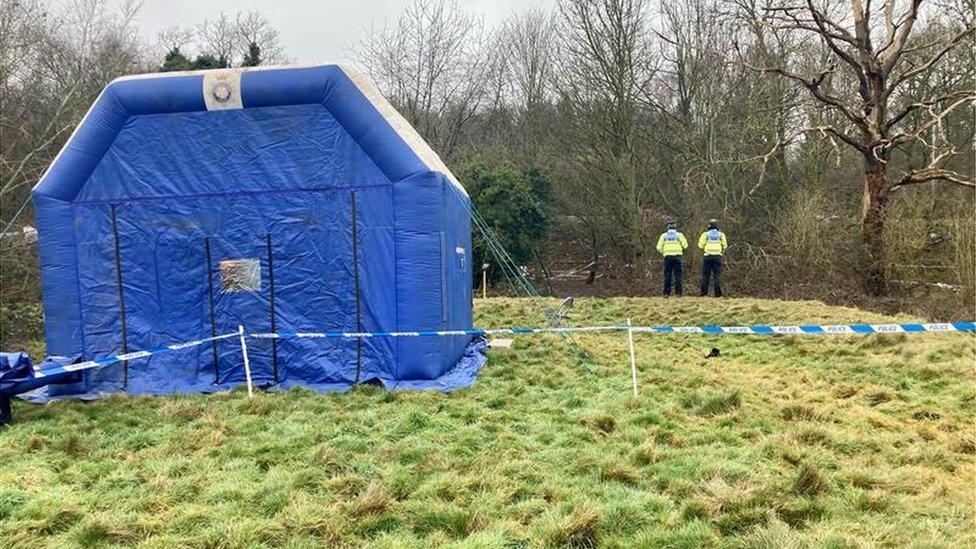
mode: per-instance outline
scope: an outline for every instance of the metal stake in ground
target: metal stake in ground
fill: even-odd
[[[630,361],[632,377],[633,394],[634,398],[638,396],[637,381],[636,364],[633,337],[633,330],[630,318],[627,318],[627,326]]]
[[[249,358],[246,344],[244,328],[241,324],[238,331],[241,345],[245,371],[247,387],[248,397],[253,398],[252,378],[249,363]]]

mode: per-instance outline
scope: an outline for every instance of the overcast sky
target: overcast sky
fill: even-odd
[[[253,0],[144,0],[138,19],[138,26],[145,37],[154,37],[159,30],[173,25],[192,26],[204,19],[216,17],[222,11],[230,16],[240,11],[258,10],[279,30],[282,43],[289,57],[299,63],[346,60],[353,58],[351,52],[363,34],[369,32],[371,25],[381,26],[386,21],[392,22],[411,0]],[[556,0],[464,0],[458,3],[466,10],[481,15],[488,26],[506,19],[511,13],[534,7],[550,8]]]

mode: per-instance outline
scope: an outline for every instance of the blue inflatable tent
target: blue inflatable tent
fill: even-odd
[[[92,359],[236,331],[239,324],[252,332],[368,332],[463,329],[472,327],[469,198],[441,160],[361,73],[347,66],[331,65],[153,74],[121,78],[108,85],[33,191],[39,240],[48,354]],[[248,344],[252,374],[257,384],[335,389],[376,380],[389,387],[452,388],[469,383],[480,364],[477,353],[467,353],[470,336],[338,339],[252,339]],[[155,394],[206,391],[236,386],[245,380],[240,344],[233,338],[201,346],[87,371],[80,382],[50,386],[47,396],[93,396],[106,393]]]

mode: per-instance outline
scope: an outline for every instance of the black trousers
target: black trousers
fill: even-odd
[[[11,397],[5,393],[0,392],[0,425],[12,423]]]
[[[682,260],[681,256],[664,256],[664,278],[663,295],[667,296],[671,294],[672,280],[674,281],[675,294],[679,296],[683,294],[682,281],[683,272],[682,271]]]
[[[722,256],[714,255],[704,256],[701,281],[700,296],[708,296],[710,277],[714,279],[714,294],[717,298],[722,296],[721,280],[722,272]]]

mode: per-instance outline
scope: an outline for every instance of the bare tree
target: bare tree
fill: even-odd
[[[156,42],[163,53],[173,49],[183,49],[194,40],[195,34],[195,30],[191,28],[175,25],[164,28],[157,33]]]
[[[779,32],[806,33],[816,38],[830,53],[826,63],[816,69],[803,72],[787,66],[747,65],[758,72],[776,74],[799,83],[820,107],[836,113],[841,122],[802,127],[785,140],[793,140],[802,134],[819,133],[856,151],[863,161],[862,202],[862,238],[868,253],[866,279],[868,291],[879,296],[887,293],[884,236],[887,206],[896,192],[909,186],[932,181],[941,181],[968,187],[976,187],[973,177],[948,168],[948,163],[959,152],[952,142],[941,138],[940,128],[952,113],[971,107],[976,93],[972,88],[972,62],[958,68],[970,75],[955,88],[908,100],[904,88],[937,68],[948,54],[964,43],[971,48],[974,30],[972,12],[962,12],[963,16],[952,23],[952,33],[934,42],[914,39],[924,17],[923,0],[885,0],[874,12],[870,1],[852,0],[846,7],[838,2],[806,0],[804,5],[791,4],[768,8],[760,22]],[[921,145],[930,150],[928,165],[910,166],[901,173],[892,173],[892,162],[900,150],[909,145]]]
[[[552,15],[540,10],[529,10],[506,19],[499,32],[500,50],[505,61],[504,85],[509,89],[508,94],[513,104],[519,127],[518,136],[524,156],[530,158],[537,155],[542,142],[550,132],[544,119],[552,113],[551,105],[553,97],[552,82],[555,68],[556,24]]]
[[[359,55],[371,75],[394,105],[443,156],[449,157],[457,147],[464,126],[470,121],[486,98],[485,83],[491,66],[481,20],[461,10],[457,4],[439,0],[417,0],[403,11],[393,25],[372,30],[360,44]]]
[[[501,30],[502,39],[508,64],[508,77],[516,103],[524,109],[529,110],[551,99],[551,87],[555,58],[556,34],[556,23],[551,15],[536,8],[512,17],[505,21]]]
[[[560,66],[556,84],[562,102],[572,109],[570,133],[567,137],[567,143],[582,172],[580,177],[571,180],[575,204],[591,211],[573,213],[608,226],[607,237],[618,242],[627,262],[632,264],[642,253],[645,227],[642,207],[652,169],[644,163],[647,159],[641,149],[641,139],[646,127],[642,122],[639,101],[656,73],[654,58],[650,53],[644,0],[565,0],[559,4],[560,24]]]
[[[257,44],[260,48],[262,64],[282,64],[288,61],[279,37],[279,31],[264,17],[256,11],[237,14],[236,27],[240,40],[236,54],[240,55],[246,51],[250,44]]]
[[[724,217],[731,216],[747,194],[740,184],[741,178],[727,177],[724,162],[743,141],[732,135],[731,128],[741,130],[757,107],[757,96],[745,82],[743,71],[727,63],[726,48],[738,31],[723,15],[717,0],[676,0],[661,4],[656,31],[662,65],[652,94],[645,97],[649,105],[664,114],[662,124],[671,131],[656,134],[659,146],[674,151],[661,160],[680,187],[665,184],[657,187],[659,201],[669,205],[672,213],[681,212],[696,220],[708,219],[722,212]]]
[[[185,56],[211,56],[220,64],[226,66],[240,66],[252,43],[259,46],[261,65],[288,63],[288,59],[282,46],[278,30],[258,11],[238,12],[233,17],[221,12],[219,16],[213,19],[207,19],[192,27],[171,26],[163,29],[157,35],[153,44],[151,56],[153,60],[161,59],[174,50],[178,50]]]
[[[0,194],[5,204],[19,204],[97,95],[108,81],[139,66],[139,45],[132,23],[136,6],[130,3],[116,10],[105,0],[75,0],[59,12],[47,12],[36,2],[4,3],[0,12],[4,27],[0,40],[0,57],[4,69],[0,97],[3,107],[0,119]]]
[[[661,71],[661,82],[668,90],[675,103],[672,108],[678,120],[688,126],[693,114],[708,116],[701,105],[695,105],[710,91],[708,87],[719,88],[727,69],[722,50],[725,41],[729,39],[728,24],[721,16],[716,0],[684,0],[660,4],[660,29],[654,33],[661,41],[661,56],[667,62]]]
[[[196,32],[197,46],[199,51],[204,54],[211,54],[218,60],[229,66],[237,55],[243,51],[242,38],[235,21],[222,12],[219,16],[212,20],[207,19],[197,25]]]
[[[140,47],[132,23],[136,5],[125,4],[118,8],[107,0],[78,0],[53,8],[37,0],[0,1],[0,210],[5,227],[25,203],[31,188],[48,166],[99,93],[111,79],[142,68]],[[5,319],[0,335],[5,342],[15,326],[37,326],[36,316],[24,313],[26,308],[7,309],[15,301],[34,303],[39,299],[38,268],[35,249],[28,241],[5,237],[0,245],[0,308]],[[31,210],[28,206],[18,222],[28,224]]]

